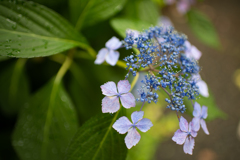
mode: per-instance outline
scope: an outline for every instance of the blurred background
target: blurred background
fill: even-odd
[[[203,53],[199,63],[202,68],[201,75],[203,79],[207,83],[211,93],[214,97],[215,105],[227,115],[225,116],[216,116],[217,118],[207,123],[208,129],[211,135],[205,135],[201,129],[195,141],[195,146],[192,156],[184,154],[183,150],[183,146],[177,144],[170,139],[178,127],[178,122],[175,114],[165,110],[165,104],[164,99],[159,101],[157,105],[150,105],[145,107],[146,117],[150,117],[155,123],[153,128],[145,134],[141,134],[142,138],[139,144],[129,151],[127,160],[149,160],[153,159],[158,160],[186,160],[190,159],[203,160],[236,160],[240,159],[240,58],[240,30],[240,0],[200,0],[193,4],[191,7],[205,14],[214,26],[219,43],[211,39],[212,33],[207,33],[209,25],[199,33],[195,32],[199,28],[195,26],[195,31],[189,23],[189,14],[182,14],[177,10],[176,3],[167,5],[163,0],[153,0],[154,5],[158,8],[159,16],[165,15],[170,19],[176,30],[187,35],[190,42],[194,45]],[[101,113],[100,102],[103,97],[99,86],[108,81],[112,81],[116,82],[123,78],[126,73],[122,68],[103,65],[98,66],[93,65],[94,59],[80,58],[75,58],[75,67],[78,77],[73,80],[73,75],[69,73],[65,76],[64,81],[65,87],[73,101],[79,116],[79,124],[81,125],[92,116]],[[28,82],[29,94],[35,93],[39,89],[46,83],[56,74],[60,66],[59,62],[55,62],[62,58],[51,56],[53,57],[35,58],[27,60],[24,71]],[[10,159],[15,160],[19,159],[11,143],[11,136],[17,121],[19,109],[9,110],[3,107],[3,103],[0,103],[1,107],[0,118],[0,160],[6,160]],[[105,42],[113,36],[123,39],[120,32],[111,25],[108,18],[89,27],[83,28],[82,33],[88,40],[93,48],[97,51],[105,46]],[[69,21],[74,24],[74,18],[71,18],[71,11],[67,0],[52,1],[46,0],[33,0],[36,2],[44,5],[54,10],[59,13]],[[16,62],[16,59],[3,59],[0,64],[0,81],[7,81],[1,77],[6,77],[5,67],[11,69],[11,64]],[[132,1],[126,1],[125,9],[113,16],[118,17],[124,16],[131,9]],[[120,49],[120,60],[132,52]],[[208,37],[208,34],[210,38],[209,43],[204,43],[204,38]],[[4,95],[7,93],[0,90],[0,95]],[[88,100],[94,98],[94,102]],[[191,117],[186,115],[189,121]],[[78,106],[89,106],[84,108]],[[90,107],[91,113],[88,112]]]

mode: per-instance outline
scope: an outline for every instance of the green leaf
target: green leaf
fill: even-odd
[[[126,31],[127,29],[131,29],[141,31],[145,29],[147,29],[152,26],[151,25],[150,23],[139,20],[134,20],[122,18],[114,18],[116,19],[112,19],[110,22],[111,25],[116,32],[123,37],[127,36],[126,35]]]
[[[121,116],[124,109],[122,109],[113,115],[107,114],[101,114],[89,120],[80,128],[68,147],[66,159],[69,160],[125,160],[127,151],[127,149],[124,143],[124,135],[120,134],[112,128],[113,123]]]
[[[1,0],[0,5],[0,56],[19,57],[25,57],[29,58],[32,57],[47,56],[61,52],[72,48],[76,46],[79,46],[83,48],[88,48],[85,38],[76,31],[74,29],[67,21],[55,12],[41,5],[32,2],[24,1],[16,0],[18,1],[6,0]]]
[[[207,45],[211,46],[209,47],[219,48],[220,46],[220,44],[217,32],[216,32],[215,28],[208,17],[204,14],[199,11],[195,10],[190,10],[188,13],[188,21],[189,25],[194,33],[198,39]]]
[[[13,145],[18,154],[20,159],[29,160],[40,160],[61,159],[65,154],[66,147],[77,130],[77,116],[72,104],[61,83],[58,83],[54,81],[50,81],[50,82],[37,92],[24,106],[18,120],[15,130],[13,134]]]
[[[106,19],[112,16],[118,12],[122,9],[126,1],[127,0],[70,0],[69,3],[71,14],[72,20],[75,25],[76,22],[76,29],[79,30],[80,30],[80,28],[89,26],[94,24],[98,22]]]
[[[16,63],[12,63],[3,70],[0,74],[0,89],[1,87],[0,94],[0,105],[5,114],[10,115],[16,114],[22,106],[27,100],[29,96],[29,87],[26,75],[24,71],[24,65],[26,61],[26,59],[18,59]]]
[[[220,118],[225,119],[227,116],[227,114],[220,110],[216,104],[212,93],[209,90],[209,97],[204,97],[200,95],[198,100],[197,98],[196,102],[198,102],[202,107],[203,105],[208,107],[208,115],[207,120],[209,121],[213,120],[217,118]],[[187,110],[186,110],[188,114],[192,115],[193,109],[193,107],[190,100],[186,99],[183,101],[187,102],[184,104],[187,106]]]
[[[153,25],[156,25],[158,20],[159,15],[158,11],[158,7],[150,0],[130,0],[132,1],[128,1],[124,10],[125,11],[123,11],[126,17],[132,19],[136,19],[144,21],[149,23]]]

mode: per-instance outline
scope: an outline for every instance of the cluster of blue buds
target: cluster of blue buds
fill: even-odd
[[[102,113],[116,113],[120,108],[120,100],[122,106],[127,109],[136,106],[135,100],[143,103],[140,111],[133,112],[131,116],[132,122],[129,121],[127,117],[124,116],[119,118],[112,126],[115,130],[121,134],[127,133],[125,140],[127,148],[130,149],[138,143],[141,137],[137,130],[138,129],[143,132],[148,131],[153,125],[149,119],[143,117],[144,113],[142,109],[145,103],[157,103],[159,96],[156,92],[161,91],[165,92],[169,96],[164,100],[168,103],[167,107],[176,112],[179,121],[180,129],[176,131],[172,139],[172,140],[181,145],[184,144],[184,152],[191,155],[195,142],[194,140],[201,125],[205,133],[209,134],[204,120],[207,116],[207,107],[203,106],[202,108],[197,102],[193,105],[194,110],[193,114],[194,118],[189,124],[184,117],[179,118],[178,112],[184,113],[186,109],[184,102],[184,97],[187,97],[191,101],[195,100],[201,94],[206,97],[209,95],[207,86],[199,74],[200,68],[198,64],[198,61],[201,56],[201,52],[194,46],[189,43],[186,36],[175,31],[173,27],[151,27],[147,30],[140,32],[133,30],[127,30],[126,37],[123,41],[119,41],[116,37],[111,38],[106,44],[106,48],[100,50],[95,61],[95,64],[100,64],[105,61],[111,65],[117,64],[119,53],[116,49],[123,47],[127,49],[132,49],[136,52],[124,58],[128,72],[125,77],[125,80],[119,81],[117,85],[113,82],[108,82],[102,85],[101,88],[102,92],[105,96],[102,101]],[[128,80],[130,73],[135,77],[140,72],[146,72],[145,78],[141,82],[142,86],[138,88],[139,98],[135,98],[130,92],[133,87]]]

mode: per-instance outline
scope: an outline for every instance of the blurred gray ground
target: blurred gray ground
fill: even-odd
[[[192,156],[184,154],[183,147],[174,143],[170,138],[166,141],[160,144],[156,156],[157,160],[200,160],[240,160],[240,139],[237,134],[237,129],[240,118],[240,89],[238,89],[234,83],[233,76],[234,72],[238,69],[240,69],[240,0],[206,0],[203,2],[198,4],[197,8],[205,13],[210,17],[214,24],[220,37],[220,40],[223,48],[219,51],[209,48],[201,43],[194,37],[189,28],[181,17],[175,15],[173,8],[163,13],[170,17],[176,29],[188,35],[189,39],[192,44],[196,45],[199,50],[202,51],[203,55],[200,61],[200,64],[203,68],[201,75],[213,92],[217,104],[222,110],[228,114],[227,120],[218,119],[207,123],[210,135],[205,135],[201,129],[195,141],[195,146]]]

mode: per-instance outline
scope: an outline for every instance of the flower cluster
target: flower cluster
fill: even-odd
[[[192,101],[197,100],[199,93],[206,97],[209,95],[206,83],[201,78],[199,74],[201,69],[197,63],[201,56],[201,52],[187,41],[187,37],[183,34],[179,33],[172,27],[161,26],[161,27],[156,26],[142,32],[131,30],[127,30],[125,40],[119,41],[115,36],[106,43],[106,48],[101,49],[98,54],[95,64],[101,64],[104,60],[111,65],[116,64],[119,54],[116,50],[121,47],[125,47],[127,50],[133,48],[139,51],[131,54],[123,59],[126,63],[128,72],[125,77],[125,80],[119,81],[117,85],[113,82],[108,82],[101,86],[102,92],[105,96],[102,101],[102,113],[113,113],[118,111],[120,107],[119,98],[123,107],[126,108],[135,107],[135,97],[130,92],[131,86],[127,79],[131,73],[134,77],[139,72],[146,72],[145,79],[141,81],[142,85],[138,90],[139,96],[136,100],[142,103],[140,111],[133,112],[131,117],[133,122],[132,124],[126,117],[121,117],[113,124],[113,128],[121,134],[128,133],[125,139],[125,143],[129,149],[140,141],[140,134],[136,131],[137,127],[140,131],[145,132],[153,125],[149,119],[143,118],[144,112],[141,110],[145,102],[152,103],[152,102],[157,103],[159,97],[158,92],[161,91],[165,92],[169,96],[164,100],[168,103],[167,108],[177,112],[184,113],[186,109],[184,102],[185,97]],[[204,120],[207,116],[207,109],[204,105],[201,110],[199,103],[195,103],[194,107],[193,120],[188,124],[187,122],[183,117],[179,118],[180,129],[174,135],[173,140],[178,144],[184,144],[184,152],[191,155],[194,144],[194,139],[201,125],[205,133],[209,134]]]

